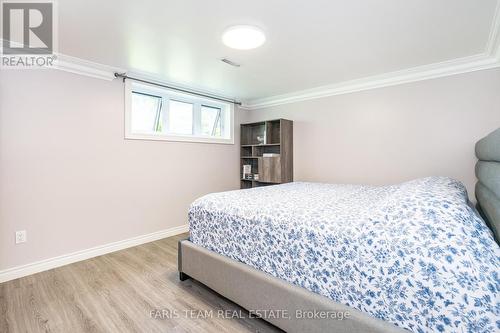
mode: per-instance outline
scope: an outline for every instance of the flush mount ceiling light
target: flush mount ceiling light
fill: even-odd
[[[260,46],[265,42],[266,38],[264,32],[259,28],[254,26],[244,25],[237,25],[229,28],[225,30],[222,36],[222,40],[225,45],[231,48],[242,50],[254,49]]]

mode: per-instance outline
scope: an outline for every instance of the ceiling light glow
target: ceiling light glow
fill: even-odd
[[[229,28],[225,30],[222,36],[222,40],[225,45],[231,48],[240,50],[244,50],[253,49],[258,47],[262,45],[266,40],[264,32],[259,28],[254,26],[244,25],[237,25]]]

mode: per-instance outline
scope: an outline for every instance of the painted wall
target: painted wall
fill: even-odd
[[[277,118],[286,118],[294,121],[294,180],[345,183],[388,184],[431,175],[449,176],[464,182],[472,199],[475,180],[474,169],[475,162],[474,145],[476,141],[500,126],[500,69],[495,69],[389,87],[295,103],[245,112],[245,122]]]
[[[206,193],[238,188],[238,145],[226,145],[123,140],[123,84],[118,80],[109,82],[56,71],[1,71],[0,76],[0,270],[186,224],[187,207],[196,198]],[[474,181],[474,142],[500,126],[500,69],[472,73],[279,106],[261,110],[236,112],[236,120],[250,121],[283,117],[294,120],[295,180],[352,183],[386,184],[431,175],[447,175],[463,181],[472,193]],[[28,230],[28,243],[14,245],[15,230]]]
[[[56,71],[27,70],[0,72],[0,270],[186,224],[188,206],[195,198],[210,192],[239,188],[238,154],[239,132],[237,124],[236,145],[230,145],[124,140],[123,84],[119,79],[111,82]],[[27,230],[27,243],[14,245],[15,230]]]

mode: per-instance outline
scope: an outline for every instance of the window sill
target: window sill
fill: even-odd
[[[126,134],[125,137],[126,140],[145,140],[160,141],[183,142],[197,143],[214,144],[234,144],[234,139],[221,139],[206,137],[181,136],[173,135],[165,135],[143,134]]]

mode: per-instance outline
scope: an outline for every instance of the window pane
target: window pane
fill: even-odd
[[[135,133],[153,133],[161,131],[161,97],[132,92],[131,109],[131,131]]]
[[[222,135],[221,109],[219,108],[204,106],[204,104],[201,108],[201,134],[208,136],[221,137]]]
[[[172,100],[170,100],[169,105],[169,116],[168,120],[169,126],[169,132],[175,134],[193,134],[193,104],[189,103]]]

